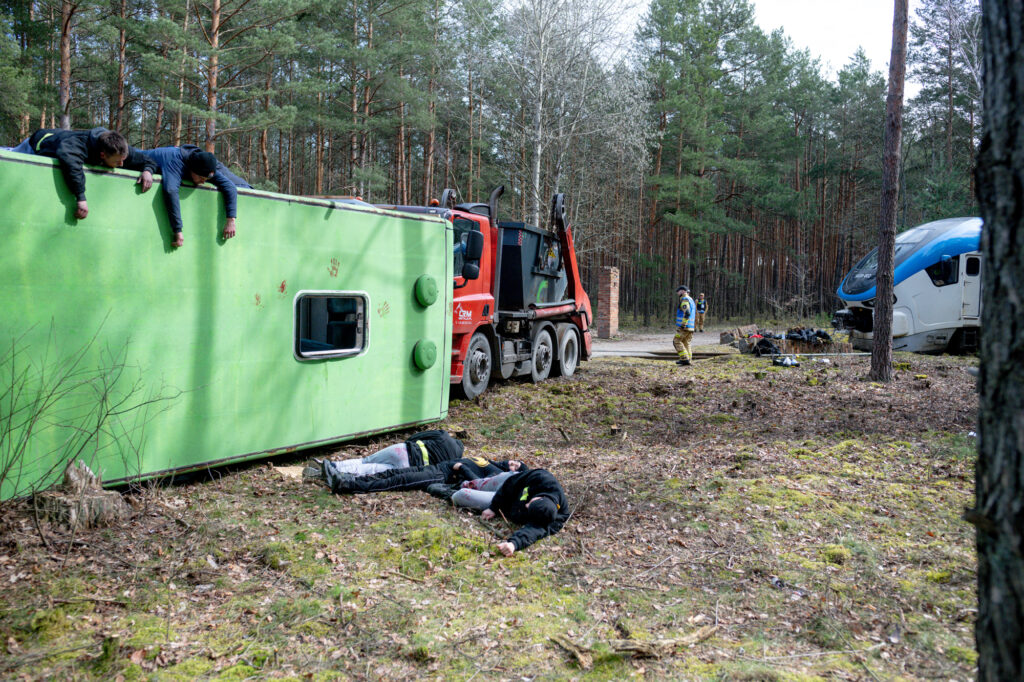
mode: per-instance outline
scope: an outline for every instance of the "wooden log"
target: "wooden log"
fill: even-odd
[[[718,626],[709,625],[700,628],[688,635],[678,638],[648,640],[624,639],[609,640],[603,643],[613,654],[638,658],[658,658],[671,654],[679,648],[692,646],[709,638],[717,632]],[[598,652],[593,647],[574,642],[567,637],[555,634],[551,639],[575,658],[582,669],[589,669],[593,663],[593,654]]]

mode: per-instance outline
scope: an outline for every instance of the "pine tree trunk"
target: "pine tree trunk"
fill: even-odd
[[[976,481],[976,508],[965,515],[977,528],[979,610],[976,626],[979,681],[1024,680],[1024,477],[1024,363],[1020,362],[1024,344],[1024,304],[1019,293],[1024,289],[1024,197],[1019,189],[1024,185],[1024,118],[1024,37],[1024,6],[1020,1],[982,0],[982,19],[984,123],[977,175],[978,196],[985,227],[982,244],[985,268],[983,290],[980,360],[979,445]]]
[[[162,87],[158,93],[158,105],[153,130],[152,142],[149,146],[154,149],[159,146],[159,142],[165,108],[164,102],[165,96],[165,92]],[[140,139],[140,145],[145,146],[145,141]]]
[[[205,138],[204,147],[206,152],[215,152],[216,128],[216,116],[218,104],[219,47],[221,10],[221,0],[212,0],[210,7],[211,17],[208,39],[211,50],[207,71],[207,116],[205,124]]]
[[[127,34],[124,26],[127,16],[127,0],[121,0],[119,8],[119,16],[121,23],[118,35],[118,70],[116,87],[117,93],[117,105],[112,129],[125,133],[124,126],[124,111],[126,100],[125,90],[126,80],[126,66]]]
[[[268,180],[270,179],[270,163],[268,151],[268,143],[269,131],[265,126],[261,131],[259,144],[263,170],[263,177]],[[270,106],[270,91],[272,83],[273,66],[268,69],[266,78],[263,105],[264,113],[269,114]]]
[[[898,196],[904,83],[908,21],[908,0],[895,0],[894,7],[893,33],[887,102],[885,137],[883,158],[882,193],[879,227],[879,238],[871,365],[870,376],[874,381],[888,382],[892,381],[892,337],[894,270],[894,245]]]
[[[399,112],[399,123],[396,142],[396,153],[395,155],[397,183],[396,190],[396,202],[401,205],[408,205],[406,180],[405,151],[406,142],[405,137],[406,130],[404,110],[405,106],[405,102],[399,102],[398,106]]]
[[[181,74],[179,80],[178,94],[179,102],[184,102],[185,77],[187,56],[187,45],[182,47],[181,70]],[[173,140],[172,146],[180,146],[183,133],[183,109],[179,106],[177,110]],[[190,15],[190,0],[186,0],[185,5],[183,23],[183,33],[187,35],[188,31]]]
[[[317,92],[317,119],[314,144],[315,144],[315,174],[314,193],[317,195],[323,195],[324,175],[324,149],[323,100],[324,96],[322,92]]]
[[[68,0],[64,0],[61,5],[60,57],[59,90],[60,128],[70,129],[70,106],[71,102],[70,83],[71,59],[71,25],[77,8],[77,4]]]
[[[953,47],[954,25],[953,8],[949,6],[946,10],[948,24],[946,41],[947,41],[946,49],[947,99],[946,142],[946,172],[951,174],[953,167],[953,126],[954,110]]]
[[[474,159],[473,152],[474,130],[473,132],[474,116],[474,98],[472,70],[468,74],[469,137],[468,144],[468,176],[466,201],[473,201],[473,180],[474,172],[473,163]]]
[[[429,205],[433,193],[434,173],[434,157],[436,141],[436,106],[435,95],[437,72],[436,61],[432,58],[428,79],[427,102],[428,128],[426,132],[426,139],[423,146],[423,206]],[[440,0],[435,0],[433,10],[432,20],[434,26],[432,47],[436,50],[439,43],[439,35],[437,17],[440,10]]]

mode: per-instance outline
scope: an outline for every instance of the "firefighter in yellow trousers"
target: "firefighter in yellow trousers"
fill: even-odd
[[[676,324],[677,330],[673,340],[674,347],[679,357],[676,364],[681,365],[691,365],[692,353],[690,346],[695,327],[695,301],[690,297],[688,287],[681,285],[676,290],[678,300],[676,318]]]

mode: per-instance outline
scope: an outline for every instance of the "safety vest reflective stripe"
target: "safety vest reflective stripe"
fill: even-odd
[[[416,443],[421,451],[423,463],[424,466],[428,466],[430,464],[429,459],[429,452],[423,442],[417,439]]]
[[[47,138],[53,135],[53,133],[46,133],[40,138],[35,147],[35,151],[38,152],[43,141]]]

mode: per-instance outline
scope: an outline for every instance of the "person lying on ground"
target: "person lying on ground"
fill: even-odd
[[[415,434],[403,442],[394,444],[365,457],[337,461],[327,460],[314,460],[313,466],[308,466],[304,472],[306,478],[320,476],[319,470],[323,470],[323,477],[326,481],[330,475],[348,474],[352,476],[362,476],[374,474],[393,469],[426,466],[461,459],[464,449],[462,442],[443,430],[430,430]]]
[[[142,171],[137,184],[141,185],[141,192],[147,192],[152,185],[154,173],[158,171],[157,165],[139,150],[130,146],[120,133],[99,127],[88,130],[40,129],[14,148],[16,152],[57,158],[66,183],[76,201],[75,219],[85,219],[89,212],[86,196],[86,182],[83,168],[85,164]]]
[[[527,469],[522,463],[514,460],[494,462],[480,457],[473,457],[439,462],[435,464],[389,469],[373,474],[357,476],[323,467],[322,482],[336,494],[365,494],[390,491],[423,490],[443,499],[449,499],[462,482],[485,478],[506,472],[513,472]]]
[[[510,556],[516,551],[521,551],[540,539],[558,532],[571,515],[568,500],[556,478],[545,469],[528,469],[521,471],[512,471],[487,478],[467,481],[451,496],[451,502],[457,506],[480,510],[482,519],[488,520],[500,516],[508,521],[523,526],[497,545],[497,549],[505,556]]]
[[[179,247],[183,245],[182,223],[179,196],[179,192],[182,180],[189,180],[198,187],[208,181],[217,187],[224,201],[226,218],[222,234],[224,240],[232,238],[236,233],[237,195],[236,187],[251,188],[243,179],[234,174],[210,152],[201,151],[196,145],[182,145],[157,148],[141,152],[158,165],[162,179],[161,183],[165,204],[173,235],[172,246]]]

